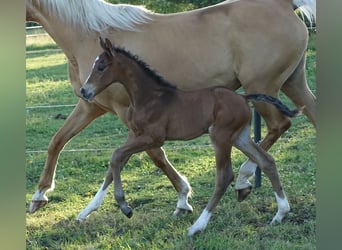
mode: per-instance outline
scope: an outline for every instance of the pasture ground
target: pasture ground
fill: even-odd
[[[276,212],[276,205],[269,180],[263,176],[262,187],[254,190],[244,202],[238,203],[235,197],[233,186],[229,187],[225,195],[217,207],[205,231],[191,238],[186,237],[187,229],[198,217],[211,195],[214,187],[215,163],[208,135],[189,142],[169,142],[164,146],[169,159],[180,172],[187,177],[193,188],[194,193],[190,201],[194,208],[194,213],[175,218],[172,213],[176,206],[177,195],[170,182],[152,163],[144,153],[133,156],[122,172],[123,183],[127,200],[133,208],[133,217],[129,220],[122,214],[113,199],[113,190],[110,191],[99,210],[91,215],[85,224],[76,223],[76,216],[91,200],[101,184],[108,167],[110,157],[113,150],[124,142],[127,130],[116,116],[107,114],[98,119],[67,144],[59,159],[56,177],[56,187],[54,192],[48,194],[49,204],[34,214],[27,214],[26,244],[28,249],[315,249],[316,213],[316,154],[315,149],[316,131],[303,115],[293,119],[293,125],[269,151],[276,159],[282,182],[291,206],[291,211],[282,224],[270,227],[269,223]],[[69,115],[73,107],[68,106],[45,108],[36,106],[67,105],[77,102],[67,78],[66,57],[58,50],[43,50],[58,48],[48,39],[40,44],[27,42],[27,108],[26,127],[26,184],[27,188],[26,201],[27,208],[35,191],[46,159],[48,143],[53,135],[62,125],[65,120],[57,118]],[[307,72],[309,85],[316,92],[316,65],[315,34],[310,39],[307,61]],[[240,165],[245,159],[241,153],[234,149],[233,154],[233,167],[236,174]],[[281,99],[291,107],[294,105],[281,95]],[[265,128],[261,133],[265,136]]]

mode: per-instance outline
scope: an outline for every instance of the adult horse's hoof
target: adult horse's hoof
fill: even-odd
[[[181,208],[176,208],[176,209],[173,213],[174,216],[179,216],[185,214],[192,213],[193,211],[194,210],[190,210]]]
[[[243,189],[235,190],[237,198],[238,201],[241,202],[246,199],[246,197],[250,194],[252,190],[252,186],[248,187]]]
[[[33,213],[39,209],[45,206],[48,202],[47,200],[32,200],[30,204],[29,212],[32,213]]]

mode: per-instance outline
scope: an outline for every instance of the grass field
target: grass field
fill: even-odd
[[[271,227],[269,223],[276,212],[276,205],[269,180],[263,177],[262,188],[256,189],[242,204],[236,201],[233,186],[229,188],[215,211],[205,231],[192,238],[186,237],[187,229],[199,215],[210,197],[214,186],[215,163],[208,135],[192,141],[166,143],[165,148],[170,160],[180,172],[186,176],[191,184],[194,192],[190,202],[194,208],[194,213],[176,218],[172,216],[177,200],[177,195],[168,179],[159,172],[144,153],[133,156],[126,166],[122,174],[123,182],[127,200],[134,210],[134,216],[129,220],[121,213],[113,198],[113,190],[110,191],[99,210],[93,214],[85,224],[76,223],[76,216],[93,197],[100,185],[107,170],[112,151],[124,142],[127,130],[116,116],[106,114],[95,121],[70,142],[60,156],[56,176],[56,190],[49,194],[49,204],[34,214],[27,214],[27,224],[26,237],[27,249],[315,249],[315,223],[316,213],[315,176],[316,156],[315,151],[316,131],[303,115],[293,119],[293,125],[282,137],[270,151],[276,160],[282,181],[292,209],[281,225]],[[64,119],[56,119],[57,115],[67,116],[72,110],[71,106],[43,108],[39,106],[64,105],[71,105],[77,102],[67,78],[67,62],[65,56],[58,50],[40,51],[47,48],[56,48],[52,41],[48,39],[39,42],[27,41],[27,94],[26,145],[27,207],[36,188],[46,157],[46,152],[50,139],[63,123]],[[308,52],[307,67],[308,81],[312,90],[316,89],[316,64],[315,35],[311,35]],[[233,150],[233,171],[237,174],[239,165],[246,159],[238,151]],[[288,105],[293,106],[285,97],[281,97]]]

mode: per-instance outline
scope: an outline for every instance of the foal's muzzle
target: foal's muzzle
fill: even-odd
[[[94,94],[93,91],[90,91],[83,87],[81,87],[80,90],[80,92],[82,96],[85,100],[90,101],[94,98]]]

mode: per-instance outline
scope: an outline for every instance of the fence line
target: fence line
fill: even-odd
[[[77,105],[75,104],[66,104],[64,105],[52,105],[36,106],[29,106],[25,108],[28,109],[38,109],[53,108],[57,108],[70,107],[74,107]]]
[[[34,37],[45,36],[49,36],[48,33],[41,33],[37,34],[28,34],[27,33],[26,38]]]
[[[41,26],[33,26],[29,27],[26,27],[26,30],[30,30],[39,29],[43,29],[43,27]]]
[[[91,152],[106,151],[112,151],[119,147],[121,145],[117,145],[110,148],[99,148],[95,149],[91,148],[87,149],[88,148],[80,149],[65,149],[60,152],[73,153]],[[212,146],[211,144],[200,144],[198,145],[167,145],[162,147],[165,149],[197,149],[209,147],[213,147]],[[26,154],[32,154],[47,153],[47,150],[28,150],[27,149]]]
[[[76,153],[91,152],[108,151],[112,151],[121,146],[121,144],[117,145],[113,145],[112,147],[104,148],[90,148],[70,149],[64,149],[60,152],[67,153]],[[184,145],[164,145],[163,148],[166,149],[175,149],[173,150],[182,149],[194,149],[192,150],[198,149],[212,147],[214,146],[211,144],[202,144],[194,145],[196,144],[189,145],[191,144],[186,144]],[[28,154],[39,154],[44,153],[44,154],[48,152],[47,150],[26,150],[25,153]],[[278,142],[286,140],[288,140],[288,138],[280,138],[276,141]],[[306,137],[306,140],[312,140],[316,139],[316,137]]]
[[[59,49],[50,49],[36,50],[32,50],[26,51],[26,54],[31,54],[46,53],[61,52],[62,52],[62,49],[58,48]]]

